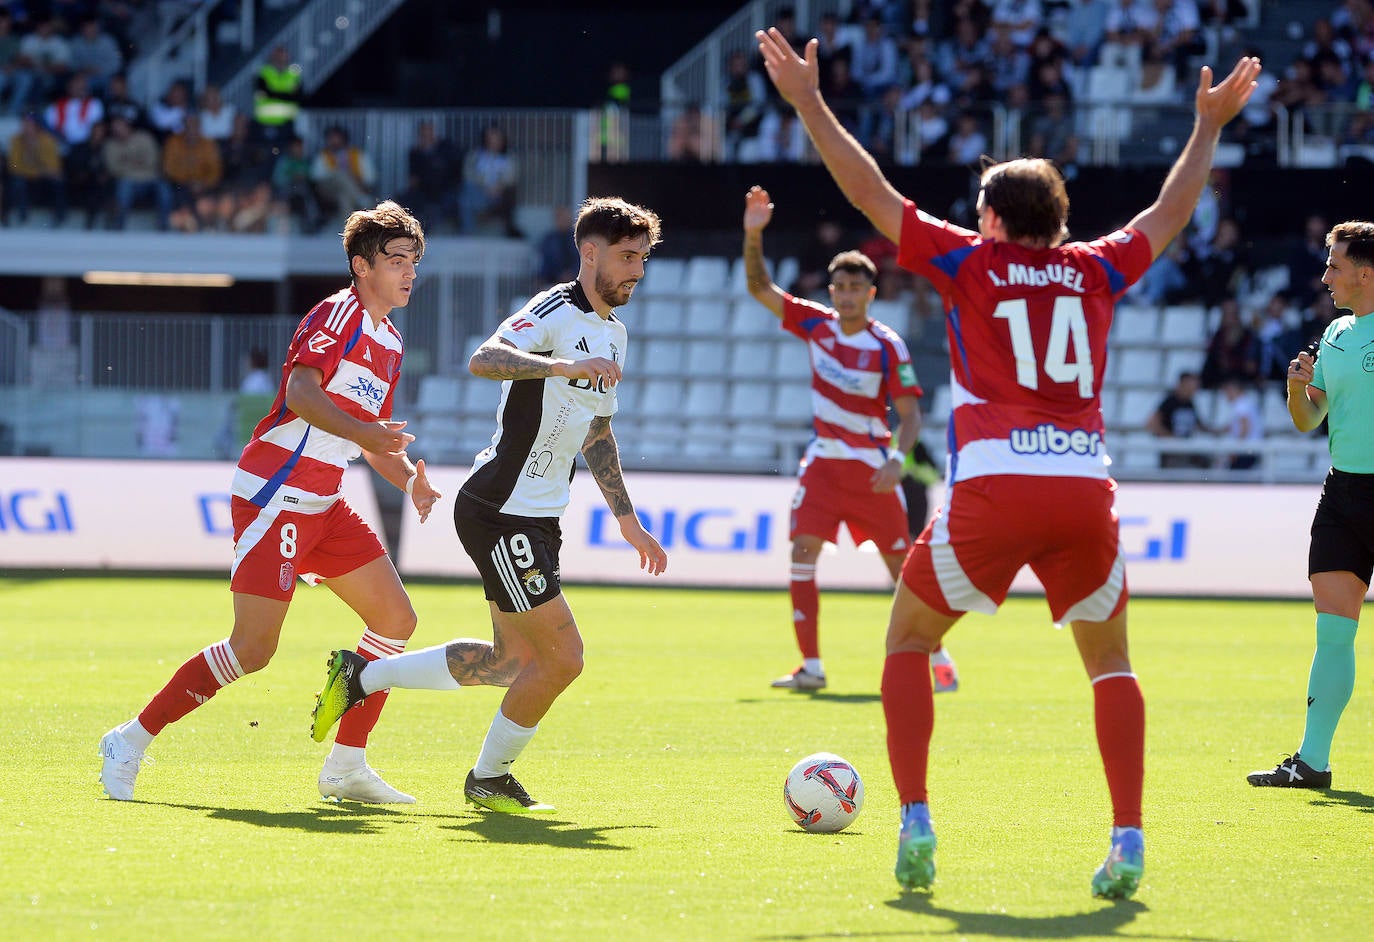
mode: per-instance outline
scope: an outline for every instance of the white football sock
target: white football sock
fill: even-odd
[[[817,676],[824,676],[824,670],[821,658],[804,658],[803,667],[807,673]]]
[[[537,731],[538,726],[530,728],[523,727],[510,720],[498,709],[487,734],[473,772],[476,778],[492,778],[509,773],[510,767]]]
[[[154,738],[141,724],[138,719],[134,718],[118,727],[119,731],[131,745],[141,752],[146,751],[152,742]]]
[[[455,690],[460,686],[449,670],[446,657],[447,643],[416,651],[378,659],[369,663],[362,671],[360,679],[364,692],[368,694],[393,687],[413,689]]]
[[[366,765],[365,754],[365,748],[343,745],[335,742],[326,760],[325,766],[337,770],[344,770],[362,767]]]

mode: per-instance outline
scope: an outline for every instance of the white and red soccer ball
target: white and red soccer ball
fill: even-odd
[[[784,801],[789,814],[800,827],[811,832],[836,832],[845,828],[857,818],[863,806],[864,788],[860,775],[849,762],[837,755],[829,753],[816,753],[799,761],[787,775],[784,790]]]

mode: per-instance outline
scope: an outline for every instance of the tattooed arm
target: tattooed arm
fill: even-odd
[[[661,574],[667,566],[667,555],[658,542],[643,526],[635,512],[623,479],[617,444],[612,431],[610,416],[594,416],[582,447],[582,454],[608,505],[618,520],[623,538],[640,553],[640,567],[655,575]]]
[[[561,377],[594,380],[603,378],[612,385],[619,382],[622,373],[619,364],[607,358],[593,357],[581,360],[555,358],[521,350],[503,338],[493,335],[474,352],[469,361],[469,370],[475,376],[502,381]]]
[[[754,185],[746,195],[746,208],[744,216],[744,234],[743,253],[748,291],[756,300],[767,308],[776,316],[782,318],[784,309],[784,293],[771,279],[765,263],[762,245],[762,232],[771,220],[773,205],[766,190]]]

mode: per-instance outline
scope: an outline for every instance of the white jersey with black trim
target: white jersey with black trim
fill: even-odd
[[[593,417],[613,415],[617,407],[615,388],[603,381],[553,377],[503,381],[495,434],[490,445],[477,455],[471,472],[461,490],[506,514],[530,517],[560,517],[567,506],[574,462],[584,443]],[[603,319],[594,309],[577,281],[550,288],[536,296],[503,323],[495,335],[522,350],[544,356],[575,360],[603,357],[625,365],[627,329],[613,314]]]

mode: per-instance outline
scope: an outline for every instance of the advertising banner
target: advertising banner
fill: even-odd
[[[229,488],[235,468],[231,462],[190,461],[0,458],[0,569],[93,569],[208,570],[228,574],[232,561],[232,530]],[[353,466],[345,473],[344,492],[351,506],[380,533],[380,518],[369,467]]]
[[[668,572],[656,579],[639,573],[637,555],[625,543],[592,477],[583,470],[573,479],[571,503],[563,519],[562,580],[570,582],[785,588],[790,564],[789,511],[796,481],[791,478],[627,472],[626,480],[640,517],[669,553]],[[1127,482],[1119,489],[1117,505],[1131,591],[1140,595],[1225,595],[1304,598],[1311,595],[1306,576],[1308,529],[1320,490],[1318,485],[1160,484]],[[398,557],[402,575],[476,577],[476,570],[464,554],[451,525],[453,499],[468,469],[431,467],[428,472],[445,498],[422,527],[411,512],[403,516]],[[821,588],[889,589],[887,571],[871,544],[856,549],[842,532],[840,547],[828,547],[817,567]],[[1040,587],[1029,569],[1023,569],[1012,589],[1034,593]],[[932,490],[932,507],[942,499],[939,487]]]

